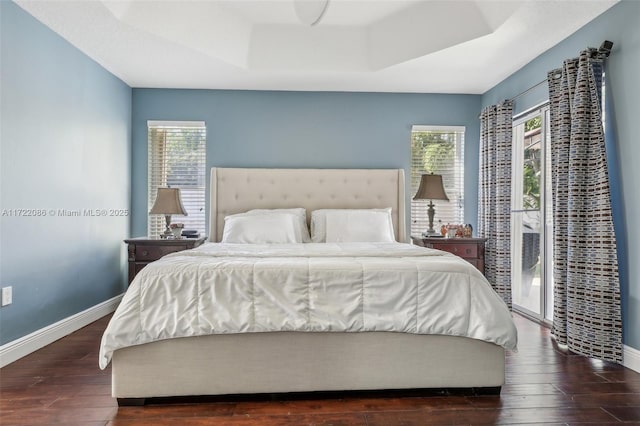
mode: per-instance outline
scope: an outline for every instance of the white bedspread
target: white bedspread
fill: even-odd
[[[103,335],[100,353],[100,367],[105,369],[116,349],[164,339],[214,334],[280,331],[339,332],[386,331],[463,336],[491,342],[512,350],[516,349],[517,333],[508,308],[479,271],[462,259],[446,253],[398,243],[319,243],[275,245],[206,244],[198,248],[169,255],[145,267],[134,279]]]

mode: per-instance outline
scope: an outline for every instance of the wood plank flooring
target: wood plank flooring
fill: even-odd
[[[0,370],[0,422],[1,426],[18,425],[155,425],[296,425],[377,425],[528,424],[540,423],[558,425],[593,424],[597,425],[630,424],[640,425],[640,374],[615,364],[592,360],[560,351],[550,338],[548,330],[521,317],[515,316],[519,332],[519,352],[508,354],[507,381],[500,396],[476,396],[454,393],[444,394],[431,391],[366,393],[347,393],[323,395],[292,395],[275,398],[256,397],[229,399],[212,398],[182,399],[139,407],[119,407],[110,395],[110,369],[102,371],[97,367],[100,338],[110,317],[104,318]]]

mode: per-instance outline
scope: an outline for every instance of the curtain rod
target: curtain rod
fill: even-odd
[[[606,58],[608,58],[611,52],[613,46],[613,42],[605,40],[597,50],[597,52],[601,54]],[[535,89],[541,85],[547,83],[549,79],[545,78],[545,79],[537,83],[507,100],[505,101],[513,101],[518,98],[526,94]]]
[[[521,92],[509,99],[507,100],[512,101],[526,94],[549,81],[546,77],[545,79],[537,83],[525,90]]]

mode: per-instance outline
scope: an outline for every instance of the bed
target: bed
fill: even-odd
[[[224,309],[208,307],[194,297],[182,297],[183,292],[201,293],[206,285],[206,266],[190,266],[191,259],[206,258],[219,276],[231,276],[219,265],[239,263],[238,258],[221,257],[227,250],[224,244],[208,244],[208,248],[171,255],[145,268],[133,282],[103,336],[100,364],[102,368],[112,362],[112,394],[121,405],[140,404],[153,397],[331,391],[433,388],[485,388],[498,393],[505,380],[505,348],[516,349],[515,328],[506,307],[492,290],[484,291],[488,284],[474,268],[454,256],[435,253],[437,268],[451,264],[451,277],[463,274],[470,284],[462,285],[464,296],[474,303],[473,314],[493,316],[485,323],[459,317],[468,329],[481,336],[446,335],[425,316],[413,318],[410,311],[404,327],[414,332],[404,332],[366,320],[324,322],[322,326],[298,329],[295,312],[282,314],[284,326],[269,328],[263,324],[271,319],[255,320],[257,302],[244,310],[240,301],[236,312],[219,313]],[[254,209],[305,208],[309,220],[312,211],[322,209],[390,209],[394,237],[399,242],[406,242],[404,170],[385,169],[256,169],[212,168],[211,173],[209,242],[221,242],[226,217]],[[310,270],[319,262],[308,256],[330,256],[331,245],[305,244],[303,249],[283,248],[280,257],[268,258],[266,262],[311,262],[300,267]],[[403,247],[403,254],[391,249],[384,270],[397,269],[398,277],[410,276],[415,263],[426,264],[426,260],[414,256],[417,249],[406,244],[384,243]],[[236,313],[252,310],[253,325],[237,330],[220,324],[203,326],[203,310],[217,311],[228,324]],[[150,292],[169,284],[163,271],[191,274],[183,283],[155,298],[162,301],[152,307],[140,301]],[[358,262],[363,265],[375,264],[366,256],[377,247],[353,247],[349,246],[340,262]],[[195,304],[199,320],[185,324],[169,304]],[[322,299],[323,284],[307,288],[303,302]],[[241,248],[241,262],[247,257],[260,257],[263,247]],[[162,317],[163,324],[150,326],[156,333],[140,328],[149,316]],[[438,330],[434,335],[416,330],[416,324],[428,323],[425,329]],[[500,329],[500,338],[484,338],[495,329]],[[222,330],[213,335],[201,331],[207,327]],[[132,336],[126,344],[115,344],[125,335]],[[255,281],[246,287],[257,293]],[[335,306],[336,299],[327,301],[324,306]],[[370,288],[363,278],[362,293]],[[271,269],[280,273],[280,263]],[[310,311],[314,316],[325,313]]]

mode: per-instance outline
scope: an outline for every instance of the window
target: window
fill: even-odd
[[[148,121],[148,209],[152,207],[159,187],[171,187],[180,189],[182,201],[188,216],[173,216],[171,221],[184,223],[185,229],[197,230],[203,235],[205,231],[205,163],[206,129],[204,122],[178,122]],[[148,228],[148,235],[157,235],[163,232],[165,228],[165,220],[163,215],[149,215]]]
[[[434,229],[438,230],[443,223],[460,224],[464,222],[464,142],[465,126],[413,126],[411,138],[411,197],[417,192],[422,174],[434,173],[442,175],[444,188],[449,201],[439,200],[433,200],[435,207]],[[429,200],[411,200],[411,235],[421,235],[428,227],[428,217],[427,213]]]

